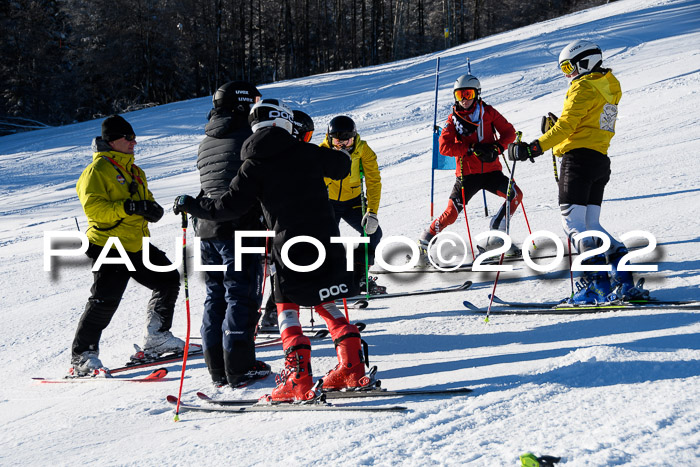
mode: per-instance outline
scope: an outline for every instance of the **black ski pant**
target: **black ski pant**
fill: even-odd
[[[592,205],[601,206],[603,200],[605,187],[610,180],[611,170],[611,164],[608,156],[594,150],[585,148],[578,148],[563,154],[560,170],[559,185],[559,205],[579,205],[583,206]]]
[[[152,290],[152,295],[147,307],[147,316],[157,315],[161,322],[160,333],[169,330],[172,324],[175,303],[179,292],[180,276],[176,269],[166,272],[153,272],[145,266],[141,252],[127,252],[128,257],[136,270],[130,272],[125,264],[103,264],[98,271],[93,271],[93,283],[90,296],[80,319],[72,346],[72,357],[76,358],[86,351],[99,351],[99,343],[102,331],[108,326],[118,307],[129,280],[132,278],[142,285]],[[163,251],[150,244],[149,253],[150,263],[157,266],[167,266],[172,264]],[[103,247],[91,243],[86,254],[95,263]],[[112,258],[119,257],[118,251],[111,249],[106,257]]]
[[[255,330],[260,315],[258,311],[262,300],[261,291],[261,259],[259,255],[247,254],[242,255],[241,271],[235,271],[235,243],[233,239],[229,240],[203,239],[201,243],[202,262],[206,265],[222,265],[227,267],[226,271],[206,271],[205,276],[207,295],[205,302],[201,331],[205,360],[213,381],[220,382],[226,379],[232,384],[242,375],[253,368],[256,362],[255,347]]]
[[[343,219],[352,228],[362,235],[363,233],[363,228],[361,224],[363,216],[362,209],[362,202],[359,196],[346,201],[341,201],[329,200],[334,211],[335,217],[338,223]],[[365,245],[361,244],[354,250],[354,277],[359,284],[360,278],[365,276]],[[379,225],[377,229],[372,235],[369,235],[369,242],[367,246],[367,258],[368,266],[374,265],[375,250],[382,237],[382,230]]]

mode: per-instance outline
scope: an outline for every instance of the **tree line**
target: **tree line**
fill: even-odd
[[[0,134],[7,134],[26,127],[64,124],[212,94],[220,84],[239,78],[258,84],[340,70],[379,64],[445,49],[462,43],[607,2],[603,0],[534,0],[527,2],[510,0],[99,0],[4,0],[0,6]]]

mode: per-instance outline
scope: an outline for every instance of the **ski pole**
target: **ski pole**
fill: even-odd
[[[268,258],[269,252],[268,247],[269,241],[269,237],[266,237],[265,242],[265,246],[264,267],[262,284],[261,289],[261,304],[258,312],[261,317],[263,313],[262,309],[264,305],[263,301],[265,289],[265,285],[268,277]],[[254,340],[256,339],[260,326],[260,319],[259,319],[255,329]],[[272,292],[272,283],[271,284],[271,294]],[[272,282],[272,278],[270,276],[270,281]]]
[[[487,324],[489,321],[490,314],[500,274],[500,269],[496,275],[486,316],[485,321]],[[509,198],[514,178],[514,173],[517,161],[513,161],[513,167],[511,171],[506,196],[506,203],[508,203],[508,198]],[[509,235],[510,221],[510,206],[507,204],[506,215],[506,234]],[[516,134],[516,142],[520,142],[522,137],[522,132],[518,131]],[[500,267],[503,263],[505,252],[502,252],[499,261],[499,265]]]
[[[187,267],[186,264],[187,260],[186,249],[186,234],[188,223],[187,214],[182,211],[183,250],[183,275],[185,296],[186,312],[187,323],[186,336],[183,359],[180,381],[177,406],[174,420],[175,422],[179,421],[179,411],[187,360],[189,348],[190,334],[190,309],[188,287]]]
[[[365,242],[365,270],[366,298],[369,299],[370,293],[369,268],[368,259],[368,254],[369,244]],[[362,217],[363,219],[366,212],[366,206],[364,192],[365,192],[364,187],[365,182],[363,168],[361,161],[360,162],[360,174],[361,182],[360,186],[361,190],[361,205]],[[363,237],[368,237],[366,230],[364,226],[362,226],[363,233]],[[346,312],[347,314],[347,307]]]
[[[467,212],[467,208],[464,191],[463,176],[462,161],[462,157],[459,158],[460,175],[461,195],[463,203],[462,208],[463,206],[463,212],[467,229],[470,246],[472,254],[472,261],[475,261],[475,255],[469,226]]]

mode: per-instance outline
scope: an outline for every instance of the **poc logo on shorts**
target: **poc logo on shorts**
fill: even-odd
[[[319,296],[321,300],[327,299],[327,298],[338,295],[342,293],[347,293],[348,291],[346,284],[342,284],[338,285],[334,285],[328,288],[324,288],[319,290]]]

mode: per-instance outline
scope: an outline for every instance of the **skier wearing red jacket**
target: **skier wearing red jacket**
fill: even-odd
[[[466,204],[479,191],[483,189],[506,199],[509,180],[503,173],[498,157],[515,139],[515,131],[512,125],[494,108],[481,100],[481,88],[479,80],[470,73],[458,78],[453,87],[455,102],[453,109],[440,136],[439,143],[440,153],[445,156],[456,158],[456,180],[445,211],[431,223],[418,242],[421,255],[421,264],[425,265],[428,261],[428,248],[430,240],[454,222]],[[514,183],[511,195],[491,220],[490,229],[505,231],[505,210],[508,203],[512,216],[522,200],[522,192]],[[487,251],[503,244],[499,237],[490,237],[482,248]],[[520,254],[518,248],[511,248],[507,254],[512,255]]]

